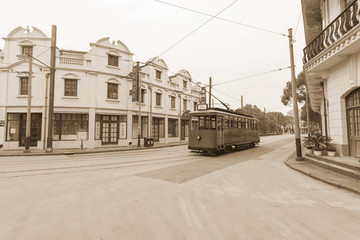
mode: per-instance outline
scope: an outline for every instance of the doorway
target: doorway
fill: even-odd
[[[349,150],[350,156],[359,157],[360,157],[360,87],[349,94],[346,98],[346,106],[347,124],[348,134],[349,146]]]

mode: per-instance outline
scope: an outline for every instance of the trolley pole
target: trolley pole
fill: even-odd
[[[211,95],[212,83],[212,79],[210,76],[209,81],[209,108],[211,108]]]
[[[29,67],[28,86],[28,96],[27,101],[28,99],[27,108],[26,127],[25,148],[24,153],[26,153],[31,152],[29,146],[30,148],[31,132],[31,106],[32,88],[32,56],[30,55],[28,56],[27,56],[29,60]]]
[[[302,159],[301,146],[300,136],[299,121],[298,109],[297,98],[296,86],[295,67],[294,62],[293,45],[292,32],[292,28],[290,28],[289,30],[288,28],[289,36],[289,42],[290,54],[291,72],[292,88],[293,108],[295,127],[295,135],[296,151],[297,161],[304,160]]]
[[[52,30],[51,47],[50,68],[50,84],[49,105],[49,109],[48,128],[47,147],[46,151],[48,152],[52,152],[53,150],[52,146],[53,124],[54,103],[54,94],[55,74],[55,67],[56,61],[55,63],[56,57],[56,26],[52,24]]]

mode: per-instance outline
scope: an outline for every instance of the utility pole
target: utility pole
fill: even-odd
[[[306,102],[307,118],[307,126],[308,136],[310,136],[310,121],[309,106],[310,108],[309,103],[309,95],[308,90],[307,88],[306,97]]]
[[[27,108],[26,127],[25,148],[24,152],[26,153],[31,152],[29,146],[30,148],[31,134],[31,107],[32,89],[32,56],[28,55],[30,56],[27,56],[29,60],[29,64],[28,89],[28,99]]]
[[[48,130],[47,147],[46,151],[48,152],[52,152],[53,148],[52,147],[53,124],[54,103],[54,94],[55,74],[56,54],[56,26],[52,24],[52,29],[51,48],[50,69],[50,84],[49,105],[49,109]]]
[[[296,151],[297,161],[302,160],[301,145],[300,137],[299,120],[298,110],[297,97],[296,86],[295,67],[294,62],[293,45],[292,32],[292,28],[290,28],[289,30],[288,28],[289,36],[289,40],[290,56],[291,70],[292,90],[293,104],[293,108],[295,127],[295,135]]]
[[[45,94],[44,115],[44,126],[43,143],[43,149],[45,149],[46,145],[46,141],[47,135],[46,135],[48,119],[48,89],[49,75],[51,74],[47,73],[46,76],[46,81]]]
[[[140,69],[139,62],[137,62],[136,67],[137,74],[136,75],[136,80],[138,84],[137,87],[137,96],[139,108],[138,113],[138,147],[141,147],[141,104],[142,100],[141,85]]]
[[[209,108],[211,108],[211,95],[212,83],[212,79],[210,76],[209,81]]]

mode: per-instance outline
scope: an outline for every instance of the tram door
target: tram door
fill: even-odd
[[[224,141],[224,117],[222,116],[218,116],[217,119],[217,149],[223,149],[225,148]]]

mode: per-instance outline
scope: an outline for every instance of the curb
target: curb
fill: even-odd
[[[313,175],[313,174],[300,169],[293,166],[292,165],[289,160],[295,156],[295,153],[293,153],[286,161],[285,159],[285,164],[292,169],[297,171],[312,178],[317,180],[328,184],[338,188],[342,189],[358,194],[360,194],[360,191],[343,185],[332,182],[320,177]],[[304,158],[306,163],[310,164],[312,164],[308,162],[306,157]]]

